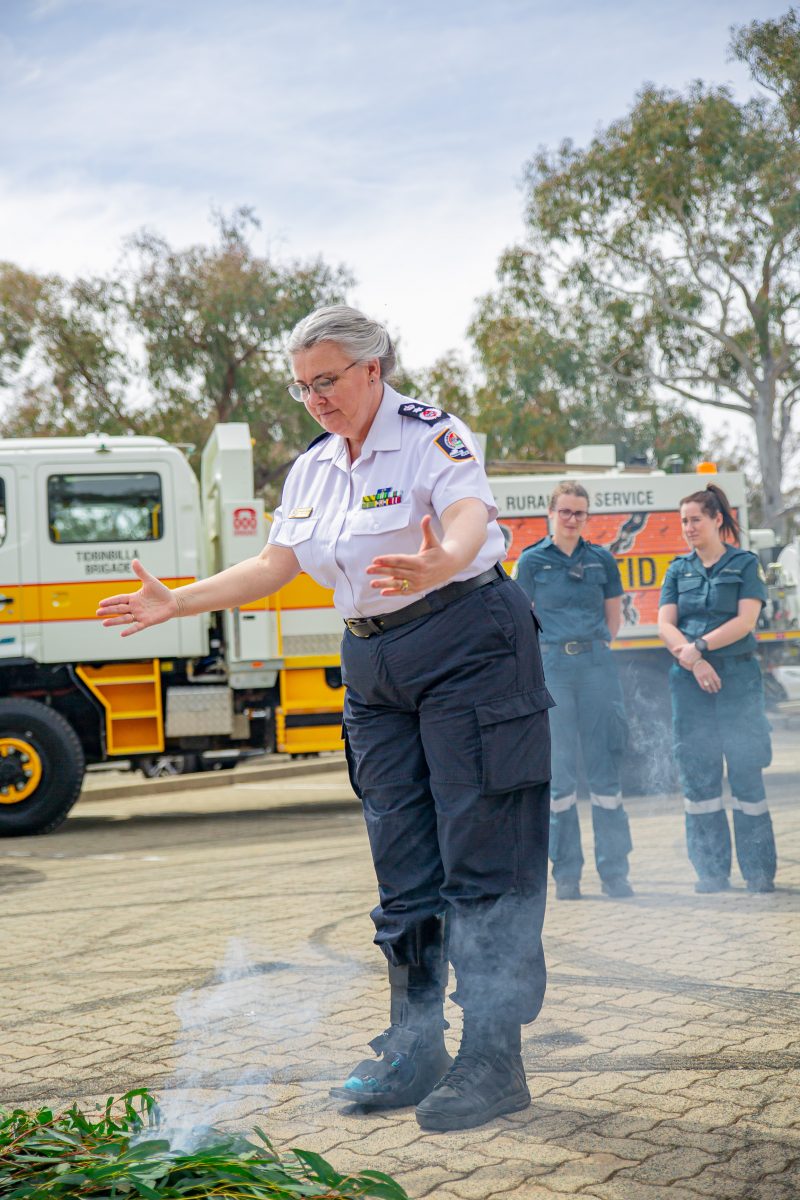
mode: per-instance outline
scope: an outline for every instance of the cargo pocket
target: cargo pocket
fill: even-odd
[[[743,730],[741,744],[746,747],[748,744],[752,763],[762,769],[769,767],[772,761],[772,752],[771,725],[762,705],[759,711],[753,714],[748,722],[746,731]]]
[[[608,719],[609,723],[608,742],[610,751],[615,755],[621,757],[627,748],[628,738],[628,725],[625,708],[621,701],[614,701],[609,706]]]
[[[771,726],[766,716],[764,714],[759,724],[759,732],[757,740],[758,754],[758,761],[762,769],[768,768],[772,762],[772,751]]]
[[[359,800],[363,799],[361,792],[358,785],[357,778],[355,758],[348,738],[346,724],[343,719],[341,730],[341,735],[344,742],[345,755],[349,778],[352,789],[356,796]]]
[[[556,704],[547,689],[543,687],[475,705],[480,734],[482,761],[482,790],[484,794],[498,794],[545,782],[550,779],[550,740],[547,710]]]

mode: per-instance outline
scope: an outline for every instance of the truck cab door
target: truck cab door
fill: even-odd
[[[82,663],[175,657],[180,643],[175,622],[145,630],[132,639],[122,639],[115,628],[104,629],[94,614],[101,597],[139,588],[130,566],[135,556],[157,577],[173,583],[178,550],[171,470],[165,455],[154,450],[145,458],[135,447],[129,452],[117,448],[105,453],[88,451],[63,462],[55,461],[38,466],[36,481],[40,525],[39,548],[42,663]]]
[[[0,462],[0,660],[22,657],[23,592],[21,574],[20,520],[16,502],[16,483],[13,469]]]

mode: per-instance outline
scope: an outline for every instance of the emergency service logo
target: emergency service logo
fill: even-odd
[[[440,421],[448,415],[445,411],[434,407],[429,407],[419,403],[411,402],[406,402],[400,406],[399,411],[400,415],[414,417],[428,424],[434,424]]]
[[[451,429],[445,429],[433,441],[447,457],[454,461],[461,461],[474,460],[474,455],[456,432]]]
[[[250,507],[238,507],[233,512],[233,534],[236,536],[252,536],[258,533],[258,523],[256,510]]]

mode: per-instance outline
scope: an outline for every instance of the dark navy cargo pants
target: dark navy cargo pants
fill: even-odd
[[[343,676],[347,688],[344,711],[351,776],[362,801],[378,884],[379,903],[372,913],[377,942],[391,962],[403,963],[413,927],[437,913],[449,912],[451,920],[450,956],[457,978],[456,1002],[469,1011],[526,1023],[536,1018],[544,997],[546,974],[541,939],[547,876],[550,752],[547,708],[553,704],[546,689],[530,602],[514,582],[501,578],[433,614],[364,640],[346,631],[342,649]]]
[[[699,877],[728,877],[731,867],[731,837],[722,797],[723,763],[727,764],[728,779],[733,799],[733,822],[737,857],[742,875],[747,880],[773,880],[776,869],[776,850],[761,770],[771,762],[771,744],[760,665],[754,656],[711,657],[714,666],[721,678],[722,688],[718,693],[703,692],[692,673],[673,663],[670,671],[675,751],[683,788],[688,855]]]
[[[621,687],[612,652],[598,640],[588,652],[568,656],[560,646],[544,647],[544,661],[547,684],[557,704],[551,719],[553,758],[550,833],[550,856],[556,881],[579,881],[584,863],[577,807],[578,750],[580,745],[590,793],[596,869],[603,883],[628,879],[628,856],[632,849],[628,817],[624,809],[620,781],[620,772],[627,731]]]

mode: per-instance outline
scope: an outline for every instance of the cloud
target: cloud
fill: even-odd
[[[543,0],[460,1],[446,8],[416,0],[343,0],[335,5],[319,0],[291,6],[272,0],[175,0],[40,0],[34,8],[12,4],[0,22],[0,255],[36,268],[66,272],[110,269],[125,237],[146,223],[180,246],[209,236],[209,208],[252,204],[260,215],[268,243],[289,255],[345,261],[359,278],[358,299],[373,311],[390,313],[411,365],[421,365],[461,340],[476,296],[491,287],[497,255],[520,233],[522,201],[516,185],[525,161],[541,143],[554,145],[567,135],[585,141],[597,125],[623,113],[644,77],[679,86],[692,76],[744,78],[723,60],[729,22],[753,18],[758,0],[640,5],[624,0],[568,0],[557,8]]]

